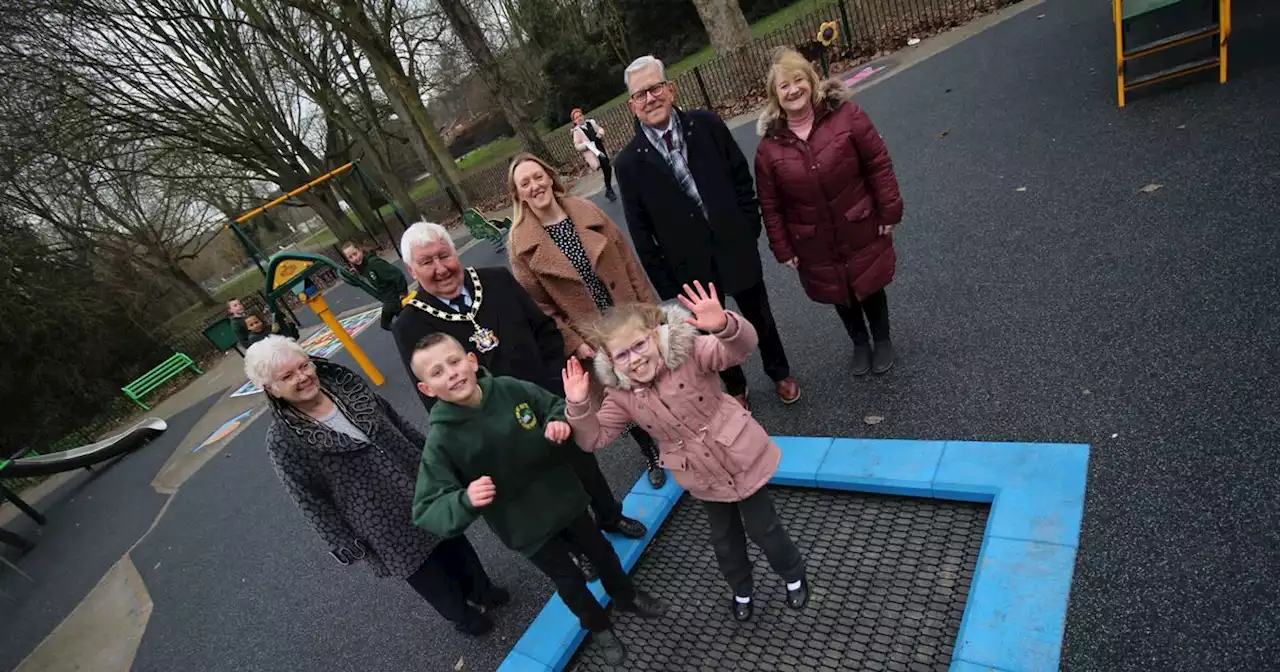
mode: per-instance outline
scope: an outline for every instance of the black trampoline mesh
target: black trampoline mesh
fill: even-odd
[[[687,495],[679,502],[633,572],[638,586],[676,604],[665,619],[646,620],[627,614],[616,614],[615,630],[629,649],[624,666],[608,667],[589,637],[566,669],[582,672],[601,670],[684,671],[688,670],[835,671],[840,670],[947,671],[978,556],[989,509],[987,505],[798,488],[770,488],[780,516],[806,558],[812,598],[803,611],[786,608],[783,581],[773,573],[763,555],[751,545],[756,577],[754,620],[736,624],[729,614],[730,593],[720,574],[707,538],[707,523],[703,508]]]

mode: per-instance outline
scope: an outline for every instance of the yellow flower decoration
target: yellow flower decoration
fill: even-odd
[[[816,39],[821,44],[828,47],[835,43],[839,37],[839,25],[837,21],[830,21],[822,24],[819,28]]]

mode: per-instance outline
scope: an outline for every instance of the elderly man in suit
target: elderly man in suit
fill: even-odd
[[[725,124],[713,112],[704,110],[685,111],[675,107],[676,85],[666,79],[663,63],[650,55],[635,60],[625,71],[624,77],[630,94],[629,107],[637,118],[635,137],[616,157],[615,168],[627,221],[637,253],[661,298],[669,300],[677,296],[686,282],[715,283],[722,294],[733,297],[742,315],[758,330],[764,367],[784,405],[800,400],[800,388],[790,372],[787,357],[769,303],[757,241],[763,229],[750,165]],[[747,407],[747,381],[740,366],[722,373],[727,390]]]

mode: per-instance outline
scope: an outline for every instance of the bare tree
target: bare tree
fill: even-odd
[[[461,207],[467,206],[467,197],[460,185],[462,177],[429,113],[413,80],[405,68],[391,38],[397,0],[281,0],[287,5],[305,12],[323,21],[358,45],[397,116],[418,132],[411,135],[411,143],[421,159],[432,168],[441,186],[450,191]]]
[[[382,111],[386,107],[377,105],[368,87],[366,63],[358,57],[350,40],[343,35],[336,34],[310,16],[283,6],[275,6],[264,9],[258,3],[245,0],[235,0],[253,26],[262,33],[270,47],[279,53],[282,65],[301,89],[321,108],[330,124],[327,135],[329,139],[348,138],[359,149],[365,164],[372,168],[410,219],[418,219],[422,216],[406,185],[392,169]],[[351,153],[348,147],[330,147],[329,157]],[[357,202],[363,200],[359,190],[350,190],[348,201]],[[370,211],[367,216],[381,218],[377,213]]]
[[[88,110],[77,127],[64,129],[64,135],[84,138],[121,136],[138,139],[159,139],[169,146],[192,154],[207,153],[222,157],[248,175],[273,182],[286,191],[331,168],[322,155],[324,128],[322,113],[290,79],[239,12],[220,0],[70,0],[33,11],[22,28],[25,39],[0,45],[0,58],[29,61],[29,86],[42,87],[48,94],[74,101]],[[336,197],[326,191],[312,191],[300,197],[341,238],[360,232],[342,212]]]
[[[80,160],[47,154],[29,157],[22,166],[14,166],[9,179],[0,184],[5,201],[14,209],[42,224],[68,249],[87,251],[102,259],[126,259],[155,274],[175,280],[195,299],[206,305],[215,305],[212,296],[186,272],[181,263],[196,257],[209,233],[226,222],[218,211],[197,197],[190,186],[205,175],[205,167],[181,152],[135,143],[104,142],[79,148]],[[190,182],[176,177],[184,174],[192,177]]]
[[[523,104],[511,96],[518,88],[509,82],[488,44],[486,37],[472,13],[463,0],[436,0],[477,68],[478,75],[502,108],[507,120],[527,150],[548,160],[553,158],[525,110]]]

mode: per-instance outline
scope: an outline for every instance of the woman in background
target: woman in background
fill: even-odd
[[[581,109],[575,108],[571,113],[573,125],[571,129],[572,140],[575,147],[582,155],[586,163],[593,170],[601,170],[605,186],[605,196],[610,201],[616,201],[617,197],[612,186],[612,167],[603,141],[604,129],[595,119],[586,119]]]

